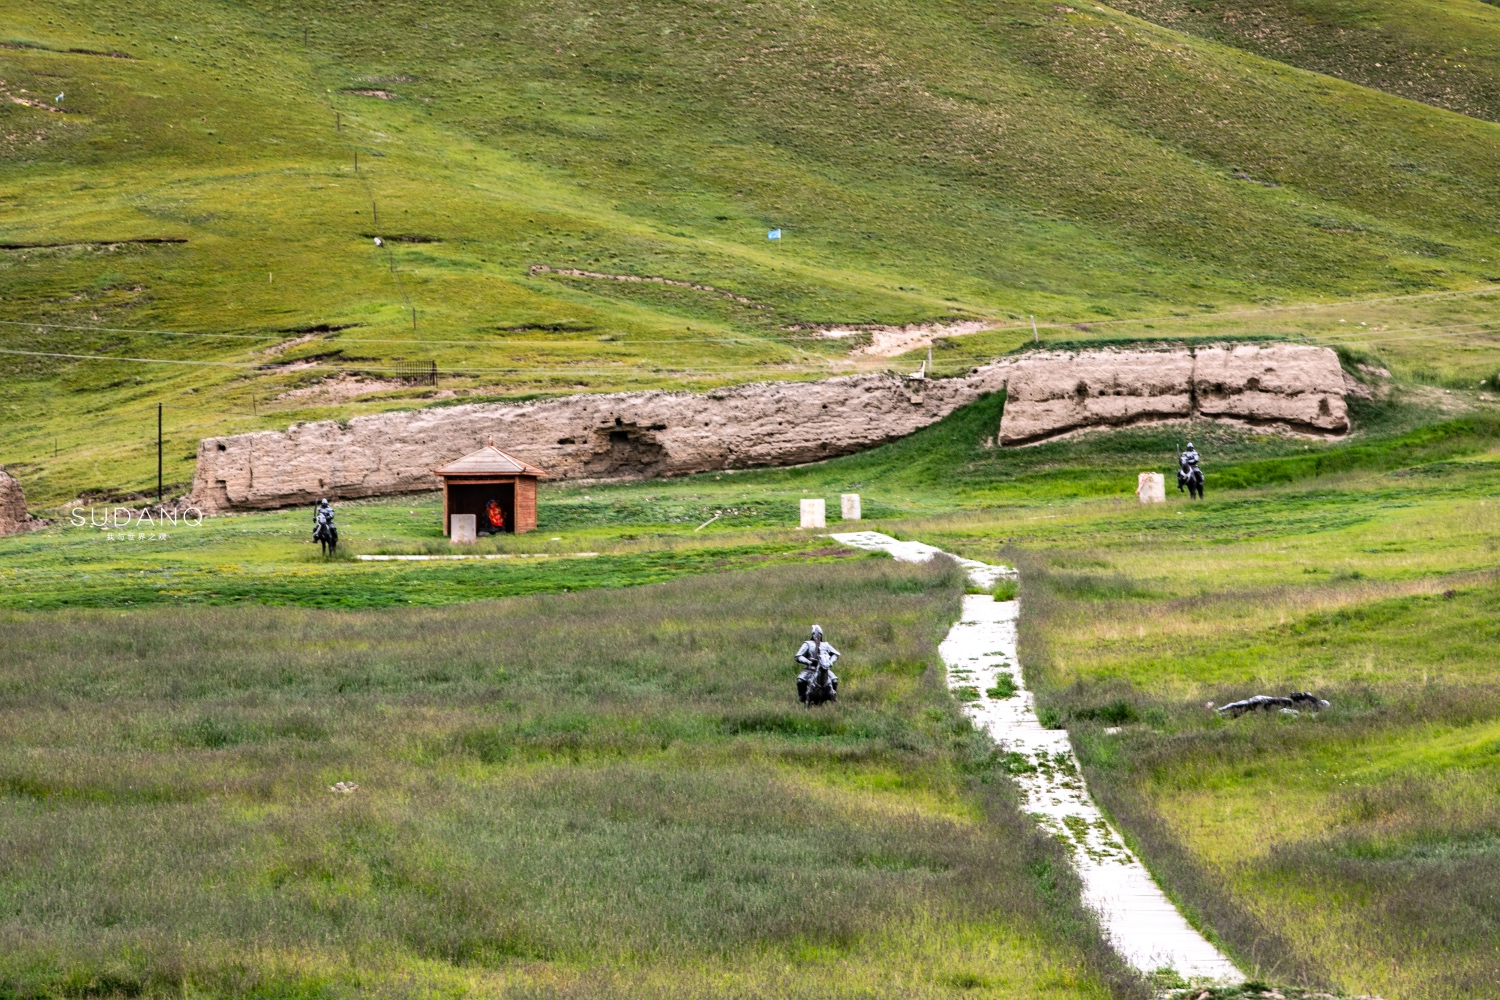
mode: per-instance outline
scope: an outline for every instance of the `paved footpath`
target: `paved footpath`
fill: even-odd
[[[1043,729],[1035,713],[1033,696],[1025,687],[1015,649],[1019,601],[996,601],[987,595],[965,595],[962,616],[939,647],[951,688],[974,687],[981,696],[965,705],[966,713],[1006,750],[1025,756],[1036,771],[1015,777],[1026,796],[1026,810],[1068,842],[1081,880],[1084,903],[1097,912],[1109,942],[1128,963],[1146,973],[1169,967],[1188,979],[1238,983],[1245,978],[1228,958],[1191,927],[1103,817],[1089,795],[1071,748],[1066,730]],[[836,541],[853,547],[885,551],[901,561],[926,562],[943,551],[919,542],[903,542],[872,531],[831,534]],[[1008,568],[955,557],[976,585],[990,589],[1000,577],[1016,575]],[[1017,689],[1015,696],[998,700],[987,695],[1001,673],[1009,673]]]

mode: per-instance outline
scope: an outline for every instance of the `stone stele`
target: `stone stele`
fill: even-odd
[[[1143,472],[1138,475],[1138,485],[1136,493],[1141,503],[1162,503],[1166,502],[1165,485],[1165,476],[1161,473]]]

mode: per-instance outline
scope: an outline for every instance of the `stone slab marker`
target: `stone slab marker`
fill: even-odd
[[[843,520],[862,520],[861,509],[861,499],[859,494],[855,493],[841,494],[841,516]]]
[[[1136,491],[1141,503],[1162,503],[1166,502],[1164,474],[1159,473],[1143,472],[1138,475],[1138,486]]]
[[[801,519],[800,528],[805,529],[826,527],[825,499],[801,499]]]
[[[450,520],[451,536],[451,542],[455,544],[473,543],[477,541],[477,516],[473,514],[453,514]]]

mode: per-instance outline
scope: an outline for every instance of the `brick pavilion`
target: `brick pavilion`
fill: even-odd
[[[528,532],[536,529],[537,481],[546,475],[544,471],[497,449],[492,438],[487,446],[433,471],[444,483],[443,535],[452,537],[451,517],[456,514],[474,514],[479,532]]]

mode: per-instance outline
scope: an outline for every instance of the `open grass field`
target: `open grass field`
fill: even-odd
[[[816,337],[816,326],[979,318],[997,329],[939,350],[950,369],[1023,345],[1033,313],[1050,339],[1295,334],[1380,352],[1402,377],[1467,388],[1500,372],[1493,294],[1500,271],[1500,128],[1473,107],[1465,115],[1284,62],[1107,7],[1018,0],[996,4],[762,3],[732,8],[654,1],[606,11],[575,3],[495,6],[155,0],[149,3],[0,3],[0,345],[0,385],[0,457],[44,503],[144,489],[157,402],[166,404],[168,483],[185,487],[197,438],[376,409],[556,392],[808,377],[886,361],[850,359],[851,340]],[[1487,74],[1497,11],[1477,0],[1452,0],[1436,21],[1417,10],[1367,14],[1365,34],[1420,28]],[[435,389],[401,381],[401,365],[432,361],[443,373]],[[567,276],[555,269],[670,279],[703,288]]]
[[[61,612],[49,615],[0,612],[5,656],[0,662],[0,988],[13,997],[88,996],[933,996],[1084,998],[1141,995],[1096,938],[1060,850],[1017,812],[1003,772],[948,698],[936,652],[964,587],[951,563],[916,568],[867,557],[841,566],[766,568],[656,586],[376,613],[264,608]],[[841,642],[847,698],[812,717],[794,706],[788,657],[814,614]]]
[[[1097,939],[1058,851],[1019,814],[998,757],[966,726],[938,676],[935,645],[957,613],[958,575],[858,556],[793,529],[798,498],[861,492],[870,526],[1022,568],[1023,666],[1046,723],[1068,727],[1098,798],[1191,919],[1257,977],[1405,1000],[1493,999],[1500,987],[1500,684],[1494,674],[1499,596],[1500,8],[1480,1],[1058,4],[1049,0],[581,4],[0,0],[0,458],[55,526],[0,545],[0,997],[181,996],[1142,996]],[[937,376],[1034,347],[1250,337],[1322,342],[1393,373],[1341,443],[1192,427],[1209,469],[1209,500],[1142,509],[1131,495],[1138,470],[1170,470],[1185,427],[1143,428],[1006,451],[991,446],[1003,400],[992,396],[901,443],[805,468],[544,490],[537,535],[484,542],[475,561],[361,562],[357,555],[445,554],[431,495],[342,506],[345,558],[316,558],[305,512],[259,513],[169,529],[70,527],[65,510],[153,491],[157,403],[165,405],[167,491],[186,489],[198,438],[385,409],[633,388],[693,387],[917,364],[852,354],[868,337],[822,337],[823,327],[978,320],[990,329],[934,344]],[[813,616],[847,653],[845,703],[814,717],[790,710],[790,651]],[[1221,721],[1206,704],[1297,688],[1331,699],[1326,713]]]
[[[762,739],[814,758],[899,726],[947,725],[948,750],[912,743],[938,765],[851,751],[816,780],[879,785],[879,816],[905,816],[909,781],[1006,845],[982,864],[1040,866],[1013,814],[978,804],[966,770],[984,755],[925,666],[956,611],[957,578],[853,554],[793,528],[798,498],[861,491],[872,526],[1022,569],[1023,666],[1046,723],[1068,727],[1100,801],[1189,916],[1254,976],[1407,1000],[1489,997],[1500,974],[1496,744],[1500,694],[1494,672],[1500,565],[1500,449],[1489,395],[1400,383],[1386,400],[1356,406],[1357,432],[1344,442],[1315,442],[1199,426],[1091,434],[1028,449],[987,449],[1003,401],[992,396],[899,443],[815,466],[644,483],[548,486],[536,534],[484,541],[479,552],[516,559],[372,564],[315,557],[304,510],[218,518],[159,543],[68,525],[0,541],[11,782],[0,829],[38,845],[43,821],[106,830],[172,815],[205,849],[170,841],[84,865],[80,855],[32,854],[9,872],[65,871],[102,889],[43,907],[51,883],[13,887],[11,980],[36,994],[191,985],[207,993],[396,991],[398,982],[587,994],[667,992],[663,968],[685,967],[681,993],[941,992],[967,983],[1003,996],[1125,994],[1136,988],[1100,963],[1068,893],[1004,875],[978,880],[1007,901],[957,903],[941,889],[822,882],[878,903],[832,954],[755,929],[728,931],[642,865],[605,878],[596,868],[620,843],[593,839],[604,785],[670,796],[649,822],[692,826],[694,843],[723,843],[695,825],[707,809],[759,830],[784,821],[706,796],[708,784],[764,801],[772,778],[703,771],[701,760],[747,759],[790,782]],[[764,635],[813,615],[854,637],[853,663],[877,662],[869,629],[923,669],[849,674],[859,724],[787,714],[785,655]],[[444,554],[434,498],[417,496],[340,507],[350,554]],[[1131,493],[1139,469],[1166,469],[1185,432],[1207,455],[1209,500],[1141,508]],[[1297,689],[1332,700],[1325,714],[1219,721],[1204,704]],[[234,856],[227,898],[202,914],[184,882],[141,901],[158,865],[205,873]],[[548,823],[562,824],[569,876],[522,907],[516,881],[541,870],[527,853]],[[746,858],[807,857],[852,822],[847,811],[818,818],[804,838],[744,848]],[[1064,898],[1059,926],[1022,919],[999,932],[977,912],[1033,913],[1015,899]],[[447,902],[467,878],[507,900],[504,911]],[[402,802],[333,799],[326,785],[348,779]],[[565,658],[560,672],[514,638],[533,628]],[[911,907],[961,915],[913,930]],[[219,943],[188,954],[165,928]],[[805,900],[775,879],[763,899]],[[772,722],[708,724],[742,711]]]
[[[1042,720],[1069,728],[1094,790],[1185,910],[1260,978],[1405,998],[1491,997],[1500,978],[1500,848],[1500,683],[1495,656],[1500,634],[1500,455],[1493,449],[1463,461],[1429,463],[1381,474],[1353,473],[1156,508],[1089,500],[1022,523],[977,515],[930,523],[919,534],[977,558],[1011,557],[1022,566],[1023,660],[1028,680],[1043,689]],[[1206,707],[1256,694],[1310,690],[1333,703],[1322,713],[1222,720]]]

